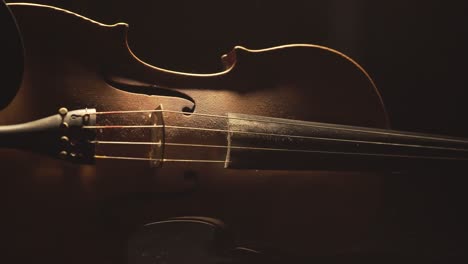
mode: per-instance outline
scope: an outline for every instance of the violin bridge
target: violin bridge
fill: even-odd
[[[156,126],[151,129],[151,142],[158,143],[151,145],[149,156],[150,162],[150,166],[154,168],[161,167],[163,163],[164,159],[165,131],[164,133],[163,105],[159,105],[155,110],[157,110],[151,114],[151,118],[152,124]]]

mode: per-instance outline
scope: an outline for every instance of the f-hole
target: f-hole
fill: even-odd
[[[150,84],[126,78],[116,77],[109,77],[105,80],[108,84],[116,88],[127,92],[134,93],[149,95],[170,97],[181,98],[192,102],[193,108],[185,107],[180,110],[188,115],[189,115],[195,111],[195,100],[188,95],[182,92],[168,88],[158,86],[154,84]]]

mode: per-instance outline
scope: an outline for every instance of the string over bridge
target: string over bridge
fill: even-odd
[[[205,118],[209,120],[218,119],[226,122],[192,122],[180,119],[175,124],[173,119],[164,120],[163,114],[186,115],[184,111],[164,110],[160,107],[154,110],[117,111],[97,112],[92,115],[124,115],[143,114],[143,122],[128,118],[124,119],[127,123],[121,125],[113,122],[105,122],[99,125],[83,127],[90,130],[108,131],[110,135],[118,135],[119,139],[115,140],[105,136],[91,143],[110,147],[127,146],[122,153],[102,151],[103,155],[96,155],[94,158],[139,161],[149,161],[152,167],[161,167],[165,162],[190,163],[218,163],[229,169],[302,170],[332,169],[337,170],[353,170],[412,169],[429,161],[436,167],[451,167],[468,162],[468,143],[466,139],[408,132],[306,121],[241,114],[220,115],[204,113],[189,113],[193,117]],[[147,149],[140,155],[133,155],[128,151],[131,146]],[[204,143],[209,136],[209,144]],[[165,122],[171,122],[168,126]]]
[[[159,105],[156,109],[161,111],[156,111],[152,112],[150,118],[152,122],[155,126],[151,130],[151,142],[156,143],[151,145],[149,156],[150,164],[151,167],[162,167],[164,159],[165,136],[165,132],[163,112],[163,106]]]

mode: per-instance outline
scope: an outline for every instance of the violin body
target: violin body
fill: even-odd
[[[261,248],[279,248],[291,254],[308,257],[340,254],[353,255],[357,247],[360,252],[371,252],[382,241],[372,233],[377,229],[383,229],[375,212],[382,206],[382,186],[385,173],[370,172],[227,170],[216,164],[167,164],[162,168],[152,168],[137,162],[116,162],[98,161],[95,166],[70,164],[24,151],[0,149],[2,160],[0,166],[7,195],[3,226],[12,227],[5,232],[9,246],[9,256],[22,262],[42,260],[52,263],[124,263],[127,238],[142,224],[175,216],[198,215],[220,219],[230,226],[239,243]],[[189,74],[161,69],[141,61],[127,46],[127,24],[105,25],[65,10],[44,6],[25,4],[10,4],[22,34],[25,48],[25,70],[20,90],[9,106],[0,112],[0,124],[5,125],[33,120],[56,113],[61,106],[70,109],[95,108],[99,111],[155,109],[161,105],[168,110],[188,112],[167,121],[176,122],[186,121],[195,126],[202,125],[207,121],[191,118],[190,113],[206,113],[217,115],[236,113],[380,128],[389,128],[388,117],[378,91],[369,76],[358,64],[339,52],[315,45],[291,45],[258,50],[237,47],[221,58],[225,71],[209,74]],[[194,142],[205,142],[211,140],[194,133],[185,136]],[[209,121],[215,126],[217,121]]]

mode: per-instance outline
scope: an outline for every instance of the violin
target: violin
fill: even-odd
[[[270,248],[286,248],[289,253],[301,256],[322,255],[352,251],[356,245],[364,251],[373,249],[372,229],[376,224],[375,210],[383,206],[381,193],[386,175],[403,171],[467,167],[468,140],[461,138],[392,130],[381,96],[370,76],[359,64],[341,52],[322,46],[307,44],[286,45],[256,50],[238,46],[222,57],[223,71],[210,74],[194,74],[166,70],[146,63],[133,54],[127,43],[128,24],[122,23],[107,25],[57,7],[16,3],[9,5],[17,20],[25,48],[24,73],[20,89],[10,104],[0,112],[1,170],[15,176],[7,182],[15,193],[7,193],[17,206],[8,209],[8,222],[23,229],[6,234],[16,243],[10,253],[22,261],[45,258],[50,262],[125,262],[125,246],[129,236],[140,226],[151,221],[186,215],[198,215],[221,219],[229,224],[241,243]],[[18,257],[21,248],[31,253]],[[15,209],[26,206],[33,209],[25,211]]]

